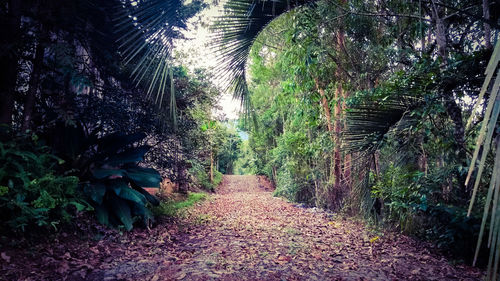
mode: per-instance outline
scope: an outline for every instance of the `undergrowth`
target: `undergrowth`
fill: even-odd
[[[205,200],[208,196],[204,193],[198,193],[190,192],[185,200],[179,201],[169,200],[161,202],[158,207],[153,208],[153,212],[156,216],[160,216],[173,217],[178,216],[182,210],[192,206],[197,202]]]
[[[196,161],[191,161],[192,166],[189,171],[194,177],[196,185],[201,188],[208,191],[214,191],[217,186],[219,185],[222,180],[222,173],[215,169],[213,177],[213,182],[211,182],[209,173],[208,168],[202,164],[194,162]]]
[[[55,230],[62,224],[71,221],[76,211],[88,210],[88,206],[82,199],[77,189],[78,177],[61,175],[55,170],[65,161],[49,153],[49,149],[38,142],[37,136],[32,136],[17,136],[6,141],[0,141],[0,233],[25,233],[31,231],[38,231],[42,229],[50,229]]]

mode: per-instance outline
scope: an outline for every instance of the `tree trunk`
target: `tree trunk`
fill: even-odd
[[[334,131],[331,119],[331,112],[330,110],[328,101],[326,97],[324,89],[321,87],[320,87],[319,83],[318,78],[315,78],[314,80],[315,82],[317,91],[320,93],[321,101],[320,101],[324,111],[327,121],[327,127],[329,132],[332,133]]]
[[[214,181],[214,160],[213,151],[211,151],[210,154],[210,182],[213,183]]]
[[[428,160],[427,155],[424,148],[424,141],[422,136],[419,137],[419,142],[421,151],[420,155],[418,157],[418,167],[419,171],[424,172],[424,173],[427,177],[428,171]]]
[[[465,147],[465,127],[463,123],[461,109],[456,102],[452,90],[452,84],[449,89],[445,87],[442,92],[445,106],[447,113],[454,125],[454,139],[456,144],[455,151],[455,155],[462,166],[467,167],[466,158],[467,157]],[[438,7],[432,0],[431,14],[436,26],[436,41],[438,49],[438,54],[442,61],[441,67],[441,71],[444,71],[447,65],[447,32],[446,25],[442,17],[443,11],[443,7]],[[459,183],[462,192],[462,196],[466,196],[465,175],[455,174]]]
[[[380,167],[380,153],[378,150],[374,152],[373,156],[374,170],[376,178],[379,179],[380,177],[380,172],[381,174]]]
[[[334,114],[335,118],[334,125],[334,165],[333,169],[334,177],[334,187],[337,191],[341,191],[341,176],[342,178],[341,166],[342,162],[340,149],[341,147],[341,137],[340,139],[341,130],[340,113],[341,109],[340,102],[340,98],[342,94],[342,86],[339,82],[335,91],[335,98],[337,102],[335,106]]]
[[[341,80],[341,73],[338,68],[336,71],[337,82],[337,86],[335,92],[335,97],[336,103],[334,113],[335,122],[334,123],[334,165],[333,170],[335,179],[334,180],[334,189],[336,189],[338,194],[340,194],[342,190],[341,184],[342,174],[342,158],[340,150],[341,148],[341,116],[341,97],[343,97],[343,90]],[[345,44],[344,32],[341,28],[337,33],[337,45],[338,52],[339,54]]]
[[[344,184],[347,189],[351,189],[352,179],[351,180],[352,168],[352,161],[351,163],[352,158],[351,154],[348,153],[344,155],[344,159],[343,176]],[[349,91],[342,91],[342,111],[345,112],[346,108],[346,101],[349,95]],[[343,128],[347,128],[347,122],[344,118],[343,127]]]
[[[491,49],[493,48],[491,42],[491,28],[488,22],[490,19],[490,13],[489,4],[489,0],[483,0],[482,4],[483,12],[483,17],[485,21],[484,24],[484,34],[485,44],[486,48]]]
[[[275,187],[277,184],[277,168],[278,167],[274,166],[272,168],[272,178],[273,176],[272,180]]]
[[[22,130],[23,132],[31,128],[31,122],[37,94],[39,88],[40,74],[43,62],[45,48],[41,42],[40,38],[36,48],[35,57],[33,63],[32,71],[30,79],[30,83],[25,102],[24,106],[23,119]]]
[[[343,175],[342,170],[341,139],[342,124],[341,123],[341,110],[342,104],[341,98],[343,97],[342,78],[342,73],[339,66],[337,68],[335,74],[336,81],[337,83],[334,96],[336,104],[334,108],[333,137],[334,146],[333,161],[333,169],[334,185],[328,197],[331,201],[329,204],[332,208],[337,208],[341,202],[343,194],[342,179]],[[339,28],[336,34],[336,44],[337,56],[341,53],[344,48],[345,40],[344,36],[344,31],[342,27],[343,23],[341,20],[338,20]],[[345,0],[341,0],[341,5],[345,5],[348,2]]]
[[[431,14],[435,23],[436,33],[436,41],[438,49],[438,54],[441,59],[443,64],[446,64],[447,54],[447,35],[446,26],[444,21],[441,15],[442,13],[443,7],[436,5],[434,1],[432,1]]]
[[[21,1],[17,0],[10,0],[8,3],[8,8],[7,17],[0,21],[4,24],[0,30],[0,45],[4,50],[0,59],[0,67],[6,74],[0,76],[0,124],[6,124],[10,127],[12,124],[12,117],[15,100],[15,90],[17,77],[18,53],[17,47],[12,47],[19,43],[20,25],[20,19]]]
[[[426,42],[425,41],[425,35],[423,30],[423,26],[422,19],[420,19],[419,26],[420,24],[420,28],[421,44],[421,55],[423,55],[425,51]],[[422,18],[422,0],[419,0],[419,14]]]

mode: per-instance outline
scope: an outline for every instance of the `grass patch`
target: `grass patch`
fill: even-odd
[[[161,202],[158,207],[153,208],[153,213],[157,216],[162,216],[173,217],[178,215],[181,210],[185,209],[194,205],[194,204],[207,198],[207,195],[204,193],[196,193],[192,192],[188,194],[187,199],[180,201],[173,201],[173,200]]]

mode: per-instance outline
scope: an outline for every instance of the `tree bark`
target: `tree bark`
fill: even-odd
[[[345,187],[349,189],[351,188],[352,179],[351,178],[351,173],[352,167],[351,169],[352,164],[351,162],[352,158],[351,154],[347,153],[344,156],[344,157],[343,178]],[[344,113],[346,109],[346,100],[349,95],[349,91],[343,91],[342,94],[343,99],[342,102],[342,109]],[[345,128],[347,127],[346,122],[346,120],[344,120],[343,125],[344,129]]]
[[[466,161],[465,138],[465,127],[463,123],[461,109],[456,102],[453,93],[453,85],[448,86],[444,86],[442,93],[443,95],[444,103],[447,113],[454,125],[455,155],[462,166],[466,167],[467,165]],[[438,56],[442,59],[441,69],[441,73],[447,68],[447,28],[442,16],[443,12],[443,7],[438,7],[433,0],[431,10],[431,14],[436,26],[436,41],[438,49]],[[465,175],[455,174],[462,192],[462,196],[466,196]]]
[[[436,5],[434,1],[432,1],[431,13],[435,23],[436,31],[436,41],[438,49],[438,53],[439,57],[443,60],[442,63],[446,65],[447,53],[447,37],[446,26],[444,21],[441,15],[442,13],[443,7]]]
[[[8,3],[8,9],[6,18],[1,20],[4,24],[0,30],[0,45],[4,50],[0,59],[0,67],[6,74],[0,76],[0,124],[6,124],[10,127],[12,124],[12,117],[15,100],[15,90],[17,77],[18,55],[18,51],[16,45],[18,43],[20,31],[20,19],[21,1],[17,0],[10,0]]]
[[[482,3],[483,12],[484,24],[484,33],[485,45],[487,49],[491,49],[493,48],[491,42],[491,28],[488,22],[490,19],[490,17],[489,0],[483,0]]]
[[[214,159],[213,152],[211,149],[210,154],[210,182],[213,183],[214,181]]]
[[[342,103],[341,98],[343,97],[342,76],[341,67],[338,66],[335,72],[335,79],[337,83],[334,96],[336,104],[334,108],[333,137],[334,146],[333,159],[333,169],[334,185],[328,197],[332,201],[328,204],[333,208],[337,208],[342,199],[343,193],[342,179],[343,175],[342,170],[341,137],[342,124],[341,123],[341,113]],[[344,48],[345,40],[345,35],[342,26],[344,23],[338,20],[339,27],[336,36],[336,44],[337,56],[341,53]],[[341,0],[341,5],[346,5],[347,1],[345,0]]]
[[[333,169],[334,177],[334,187],[337,191],[341,191],[342,187],[341,186],[342,173],[341,168],[342,161],[340,149],[341,147],[341,137],[340,139],[341,130],[340,113],[341,111],[340,98],[342,95],[342,91],[343,91],[341,83],[338,83],[337,87],[335,91],[335,95],[336,103],[334,113],[335,118],[334,125],[334,165]]]
[[[326,97],[324,89],[321,87],[320,87],[319,83],[318,78],[316,78],[314,79],[317,91],[320,93],[321,100],[320,101],[324,111],[326,119],[327,119],[327,127],[329,132],[332,133],[333,133],[333,125],[331,119],[331,112],[330,110],[328,101]]]
[[[341,99],[344,95],[341,81],[342,73],[338,68],[336,71],[337,82],[337,86],[335,90],[335,97],[336,103],[334,113],[335,122],[334,123],[334,165],[333,169],[334,177],[334,188],[339,196],[342,190],[341,182],[342,178],[342,156],[340,151],[341,147],[341,132],[342,128],[341,119]],[[339,28],[337,34],[337,49],[339,54],[344,47],[345,41],[344,29]],[[345,0],[341,2],[344,4],[347,2]]]
[[[420,27],[421,45],[421,55],[423,55],[424,54],[426,42],[425,41],[425,35],[423,29],[422,19],[420,19],[419,23]],[[419,14],[422,18],[422,2],[423,1],[419,0]]]
[[[39,87],[40,78],[40,74],[43,62],[45,48],[41,42],[42,39],[40,39],[36,47],[35,56],[33,63],[32,71],[30,79],[29,87],[24,105],[23,118],[22,130],[23,132],[31,128],[31,122],[37,94]]]

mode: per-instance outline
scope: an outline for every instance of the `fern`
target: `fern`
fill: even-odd
[[[80,199],[77,193],[78,178],[73,176],[65,176],[57,175],[54,168],[61,162],[58,158],[48,153],[48,148],[40,145],[35,141],[24,136],[20,136],[7,141],[0,142],[0,199],[0,216],[1,220],[0,227],[4,232],[26,232],[30,229],[49,226],[56,229],[59,224],[71,220],[70,209],[84,210],[86,205],[84,201]]]

